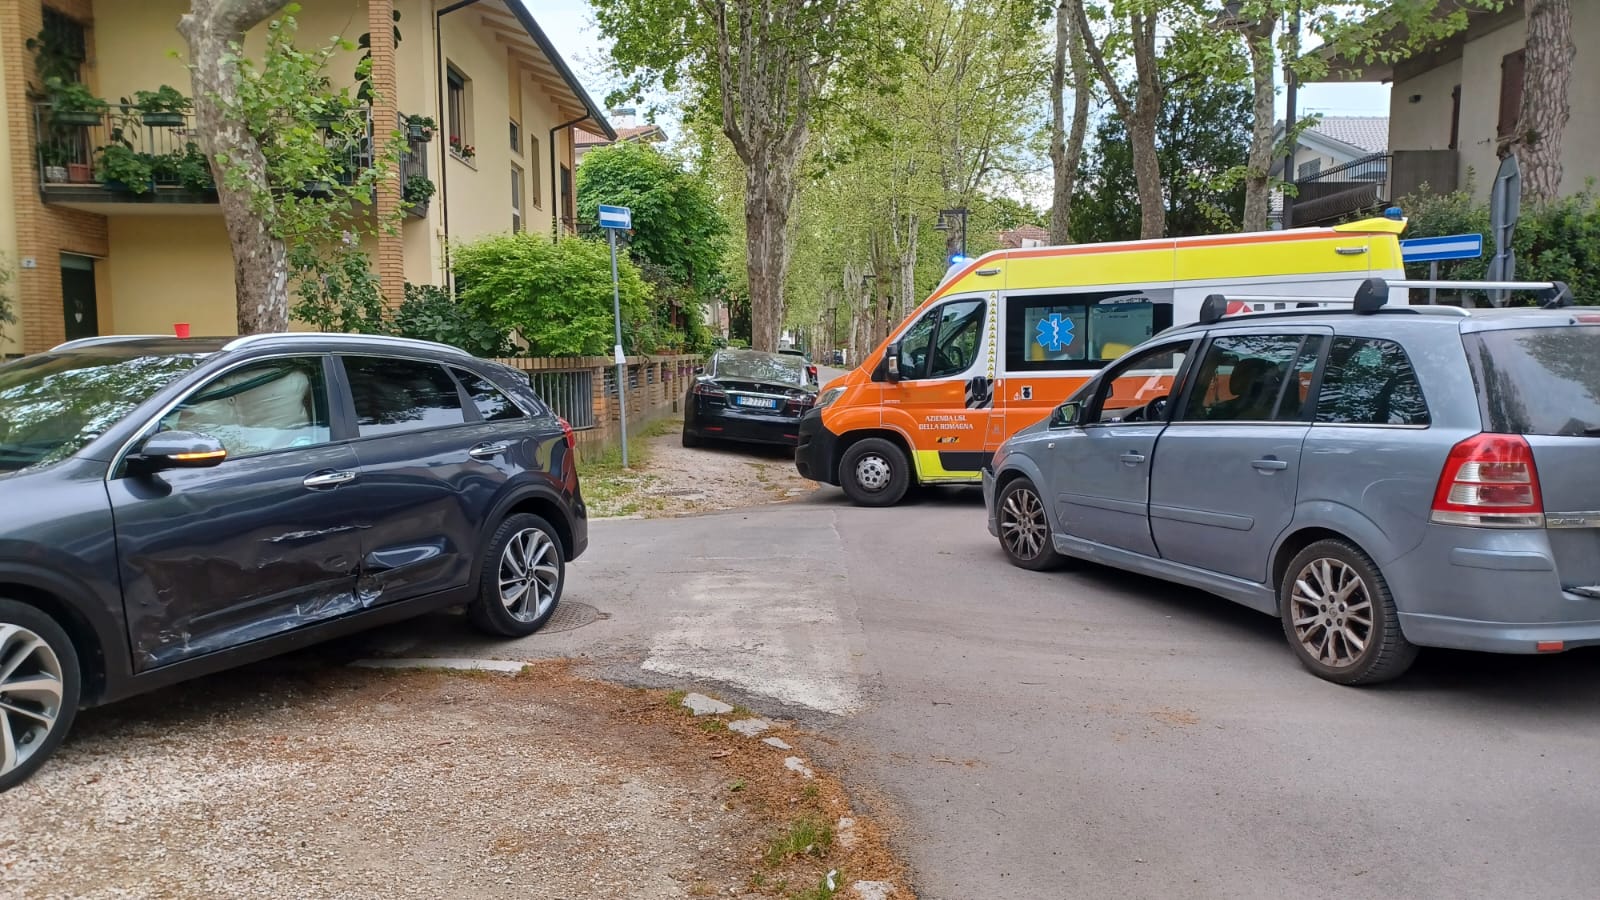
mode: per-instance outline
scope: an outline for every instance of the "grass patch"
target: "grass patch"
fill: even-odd
[[[747,784],[744,779],[737,779],[730,785],[729,790],[732,792],[738,792],[742,791],[746,788]]]
[[[833,844],[834,836],[832,827],[813,818],[802,818],[794,821],[769,843],[765,856],[766,862],[775,867],[794,856],[822,856]]]
[[[683,709],[686,713],[688,710],[682,708],[682,702],[687,698],[687,692],[682,690],[674,690],[667,694],[666,699],[668,704],[673,707]]]

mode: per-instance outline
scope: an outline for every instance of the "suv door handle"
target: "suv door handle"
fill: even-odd
[[[1288,462],[1270,457],[1261,459],[1253,460],[1251,464],[1255,469],[1265,472],[1284,470],[1288,468]]]
[[[1130,465],[1136,465],[1144,462],[1147,458],[1145,454],[1132,451],[1128,451],[1121,454],[1119,458],[1123,462]]]
[[[334,487],[354,481],[357,477],[357,473],[353,471],[341,471],[329,470],[308,475],[302,482],[305,487],[314,489],[319,488]]]
[[[511,445],[508,441],[479,444],[468,451],[469,456],[476,459],[488,459],[502,454],[509,450]]]

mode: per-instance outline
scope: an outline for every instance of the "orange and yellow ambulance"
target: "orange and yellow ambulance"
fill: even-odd
[[[953,268],[933,294],[852,371],[824,386],[815,408],[801,420],[796,462],[802,476],[840,486],[857,505],[882,506],[896,504],[913,484],[979,484],[983,467],[1008,436],[1038,421],[1118,356],[1174,323],[1196,320],[1203,298],[1214,293],[1263,298],[1261,303],[1242,302],[1240,312],[1272,306],[1272,296],[1321,297],[1347,302],[1369,276],[1404,279],[1399,241],[1404,219],[1378,218],[1326,228],[995,251]],[[1153,372],[1143,391],[1154,397],[1168,386],[1172,373]]]

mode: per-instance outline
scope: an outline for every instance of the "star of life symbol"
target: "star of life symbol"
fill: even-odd
[[[1074,338],[1074,323],[1069,319],[1064,319],[1058,312],[1038,321],[1036,328],[1038,345],[1053,353],[1060,352],[1063,347],[1071,344]]]

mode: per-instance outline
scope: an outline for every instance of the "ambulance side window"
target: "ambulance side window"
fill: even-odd
[[[1166,288],[1147,290],[1138,289],[1008,297],[1005,315],[1005,361],[1007,372],[1024,372],[1099,369],[1172,324],[1172,290]]]

